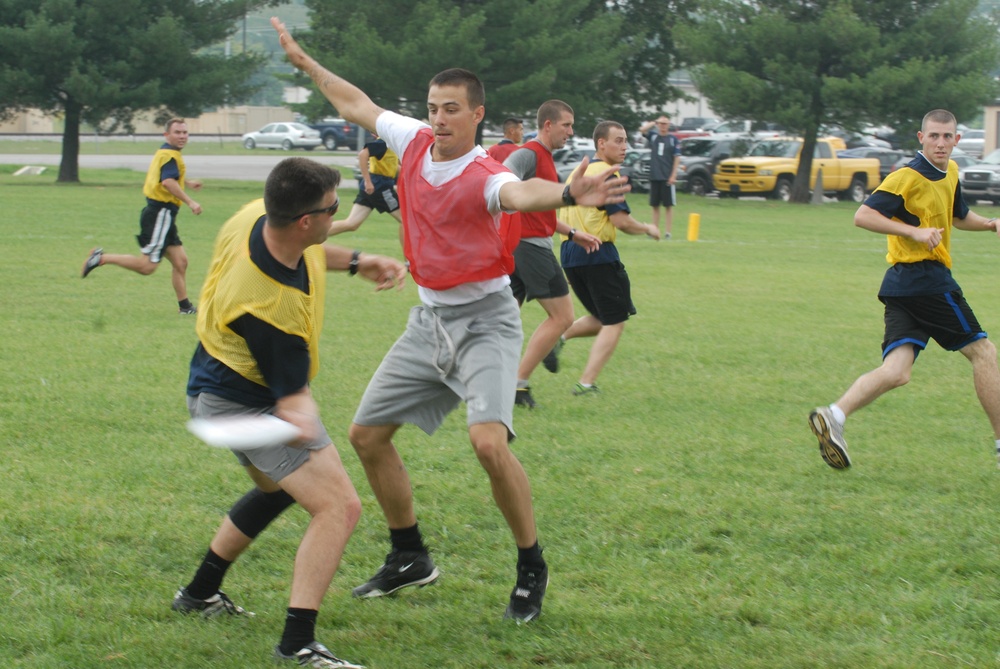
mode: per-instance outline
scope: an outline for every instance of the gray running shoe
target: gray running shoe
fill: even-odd
[[[98,267],[100,266],[103,253],[103,249],[99,247],[92,249],[82,268],[81,277],[86,278],[88,274]]]
[[[359,598],[372,598],[390,595],[404,587],[417,586],[422,587],[432,584],[439,576],[439,572],[427,552],[393,551],[386,556],[386,561],[369,581],[352,589],[353,596]]]
[[[355,664],[334,656],[323,644],[314,641],[290,656],[282,653],[279,646],[275,646],[274,655],[276,660],[294,662],[301,666],[317,669],[366,669],[363,665]]]
[[[543,358],[542,363],[546,370],[552,373],[557,373],[559,369],[559,359],[558,357],[565,343],[564,339],[560,337],[556,344],[548,354]]]
[[[517,582],[510,596],[510,602],[504,614],[504,619],[512,619],[518,622],[528,622],[537,618],[541,612],[543,599],[546,591],[549,579],[547,565],[543,565],[540,569],[533,567],[519,566]]]
[[[811,429],[818,439],[821,456],[830,467],[837,469],[848,469],[851,465],[847,450],[847,445],[843,435],[843,425],[836,421],[829,407],[818,407],[810,413],[809,420]]]
[[[233,602],[224,592],[220,591],[214,595],[204,600],[191,597],[187,592],[186,588],[181,587],[176,593],[171,608],[183,614],[197,613],[203,617],[208,618],[223,614],[254,617],[254,613],[247,611]]]
[[[193,315],[197,314],[197,307],[193,306],[183,308],[179,308],[179,314],[184,315]]]

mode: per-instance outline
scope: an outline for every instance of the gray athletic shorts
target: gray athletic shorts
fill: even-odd
[[[515,298],[522,303],[530,300],[562,297],[569,294],[569,287],[562,269],[552,250],[551,239],[546,239],[547,244],[539,244],[534,241],[522,239],[514,251],[515,268],[511,276],[511,288]]]
[[[253,465],[276,483],[296,470],[309,459],[309,451],[322,449],[333,444],[324,426],[320,422],[319,427],[320,433],[316,440],[295,447],[284,445],[268,448],[253,449],[245,451],[232,451],[242,466]],[[190,415],[194,418],[239,415],[273,414],[274,407],[265,408],[251,407],[208,393],[202,393],[195,397],[187,396],[187,403]]]
[[[503,423],[513,440],[513,404],[516,391],[516,374],[523,338],[519,309],[509,287],[469,304],[450,307],[415,306],[411,309],[406,329],[386,355],[370,381],[354,417],[355,424],[367,426],[414,424],[430,435],[438,428],[448,414],[462,401],[466,401],[468,425],[495,422]]]

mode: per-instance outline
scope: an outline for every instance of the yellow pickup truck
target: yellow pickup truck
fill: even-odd
[[[714,184],[721,196],[760,195],[788,201],[799,163],[799,157],[803,141],[798,138],[771,138],[759,141],[744,157],[721,160],[714,175]],[[811,169],[810,190],[815,190],[818,172],[822,169],[822,186],[824,193],[837,196],[843,200],[862,202],[866,194],[880,183],[880,162],[873,158],[837,158],[837,151],[845,147],[840,138],[819,138],[816,143]]]

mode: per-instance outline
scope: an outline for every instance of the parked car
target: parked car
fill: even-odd
[[[247,133],[242,136],[243,146],[248,149],[261,148],[290,150],[294,148],[302,148],[310,152],[322,143],[319,132],[303,124],[294,122],[267,123],[261,130]]]
[[[714,136],[733,139],[744,138],[762,139],[781,136],[786,133],[785,128],[775,123],[741,120],[735,121],[725,121],[711,128],[710,133]]]
[[[894,170],[894,165],[902,158],[907,156],[906,152],[889,148],[871,147],[859,147],[842,150],[837,152],[838,157],[849,158],[875,158],[879,160],[880,164],[880,176],[883,179]]]
[[[679,124],[673,128],[677,131],[703,131],[708,129],[708,126],[714,126],[719,122],[718,119],[711,117],[687,117]]]
[[[681,155],[678,169],[676,185],[679,190],[703,196],[715,190],[712,176],[719,162],[728,158],[746,155],[754,142],[744,139],[722,139],[711,137],[693,137],[681,141]]]
[[[358,133],[360,126],[351,123],[341,118],[324,118],[309,126],[319,132],[324,147],[329,150],[335,150],[339,148],[358,149]],[[375,137],[365,129],[364,141],[368,142]]]
[[[978,163],[960,170],[960,179],[962,192],[967,201],[972,202],[976,200],[989,200],[994,204],[1000,204],[1000,148],[989,154]]]
[[[951,159],[955,161],[960,170],[980,163],[981,161],[955,147],[952,152]],[[905,167],[915,156],[911,153],[907,153],[895,162],[892,167],[892,171]]]
[[[649,180],[651,169],[651,150],[647,148],[636,148],[627,150],[626,156],[619,171],[621,175],[628,178],[632,188],[632,192],[645,193],[649,191]]]
[[[567,147],[553,151],[553,159],[560,182],[565,182],[566,179],[580,163],[585,156],[593,157],[594,153],[594,149],[579,149]]]
[[[956,147],[977,158],[981,158],[983,156],[985,137],[985,131],[980,129],[968,129],[960,133],[961,137]]]

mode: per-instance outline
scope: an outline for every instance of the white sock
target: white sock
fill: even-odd
[[[1000,455],[1000,439],[998,439],[995,441],[996,451],[998,455],[999,457]]]
[[[833,415],[833,417],[839,424],[843,425],[846,420],[846,416],[844,412],[835,404],[831,404],[829,407]]]
[[[529,384],[528,380],[524,380],[518,379],[517,382],[517,388],[527,388]]]

